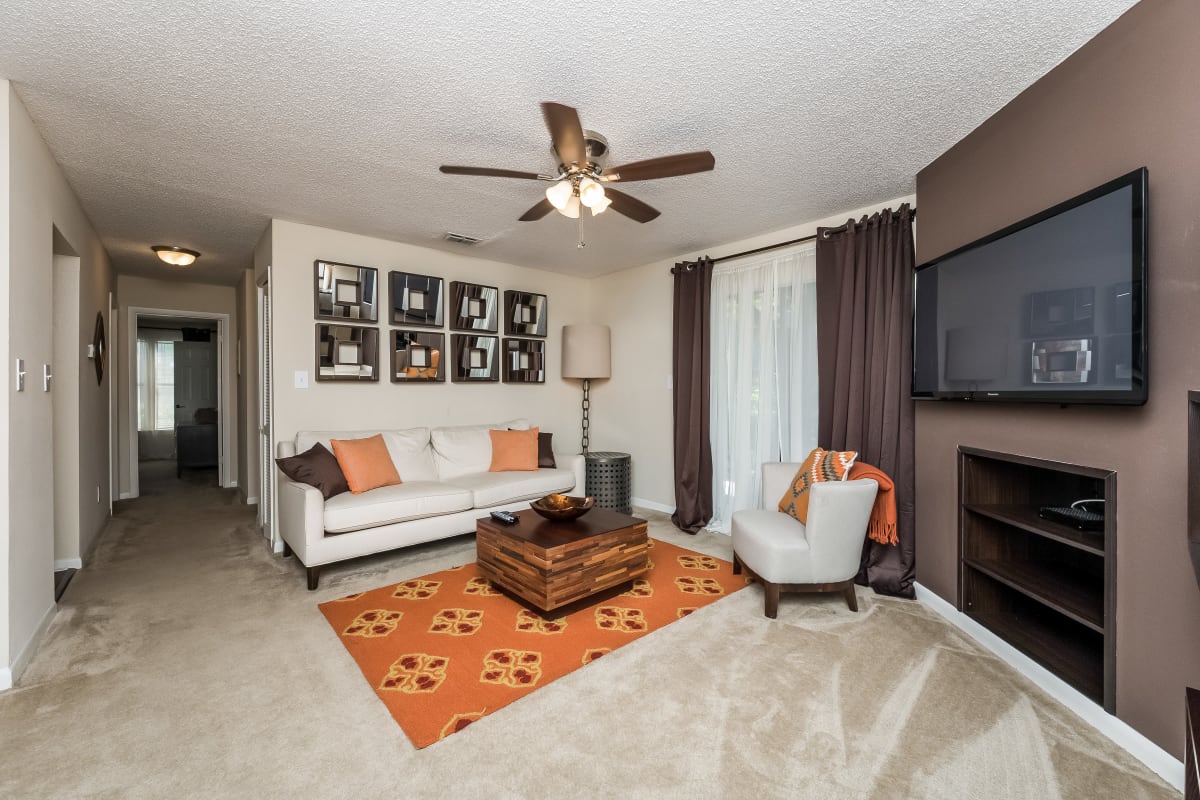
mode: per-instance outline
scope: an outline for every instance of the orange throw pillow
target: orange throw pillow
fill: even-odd
[[[854,451],[827,451],[819,447],[812,451],[801,465],[793,480],[793,484],[785,493],[778,505],[778,510],[795,518],[806,525],[811,488],[814,483],[829,481],[844,481],[857,457],[858,453]]]
[[[381,433],[368,438],[345,440],[331,440],[333,451],[345,477],[351,492],[357,494],[384,486],[397,485],[402,483]]]
[[[489,430],[492,446],[492,456],[489,472],[507,471],[536,471],[538,467],[538,447],[539,429],[535,427],[528,430]]]

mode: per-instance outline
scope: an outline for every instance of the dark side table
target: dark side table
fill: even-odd
[[[590,452],[585,455],[586,494],[595,498],[595,506],[626,514],[631,514],[631,457],[629,453],[613,452]]]

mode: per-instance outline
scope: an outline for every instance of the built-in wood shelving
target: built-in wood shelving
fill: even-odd
[[[959,447],[959,535],[960,558],[959,591],[961,610],[1115,714],[1115,555],[1116,473],[1108,470],[972,448]],[[1065,506],[1084,498],[1105,499],[1105,529],[1101,532],[1080,531],[1069,525],[1040,518],[1039,509],[1044,506]]]

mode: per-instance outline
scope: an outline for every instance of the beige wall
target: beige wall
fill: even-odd
[[[274,432],[276,441],[293,439],[298,430],[428,426],[499,421],[522,416],[554,435],[554,446],[561,451],[579,452],[579,383],[560,378],[560,333],[563,323],[587,319],[588,281],[488,260],[279,220],[272,221],[270,252],[262,251],[255,270],[264,273],[268,262],[272,268],[272,307]],[[315,376],[314,261],[319,258],[378,268],[381,290],[380,349],[390,348],[390,331],[385,310],[391,294],[386,290],[389,270],[401,270],[442,277],[448,290],[450,280],[470,281],[506,289],[531,291],[548,295],[547,380],[541,385],[451,383],[419,385],[394,385],[383,375],[378,383],[357,384],[317,383]],[[294,373],[307,372],[309,389],[294,388]],[[449,343],[449,324],[443,330]]]
[[[221,434],[226,462],[225,486],[237,486],[239,457],[236,451],[240,425],[238,412],[236,367],[237,317],[236,291],[233,286],[171,282],[121,274],[117,279],[117,298],[121,323],[120,362],[118,366],[118,416],[119,484],[121,497],[130,496],[135,482],[137,463],[131,452],[131,436],[136,435],[136,397],[131,388],[136,377],[135,337],[130,336],[131,308],[143,308],[188,313],[217,313],[229,315],[229,326],[221,343],[221,379],[222,383]],[[203,270],[198,261],[195,270]]]
[[[258,353],[257,288],[254,282],[254,269],[248,268],[244,273],[236,288],[237,321],[239,361],[237,413],[239,418],[238,457],[239,492],[243,502],[256,503],[259,497],[260,468],[258,458]]]
[[[1116,655],[1116,715],[1177,757],[1183,756],[1183,688],[1200,680],[1200,597],[1187,554],[1187,391],[1200,387],[1195,318],[1200,302],[1197,248],[1197,208],[1200,203],[1200,160],[1195,152],[1200,113],[1194,82],[1200,67],[1200,5],[1194,0],[1144,0],[917,175],[921,226],[917,260],[927,260],[1144,165],[1149,168],[1148,239],[1149,402],[1143,407],[1068,407],[919,402],[916,417],[917,576],[923,585],[953,601],[957,596],[956,450],[959,444],[1117,470]]]
[[[8,319],[7,341],[0,348],[5,393],[0,410],[0,446],[7,457],[0,471],[0,559],[7,559],[0,576],[4,584],[4,613],[0,615],[0,683],[21,669],[35,635],[53,612],[54,505],[36,500],[45,497],[57,471],[71,475],[79,496],[77,541],[64,543],[65,550],[85,557],[107,514],[107,497],[96,502],[94,486],[108,486],[108,426],[107,383],[98,386],[85,350],[97,311],[105,311],[113,277],[108,258],[61,171],[11,86],[2,80],[4,155],[0,159],[7,167],[0,218],[0,256],[3,260],[3,297]],[[60,397],[78,418],[65,434],[74,439],[70,463],[54,465],[55,439],[53,404],[60,396],[42,391],[42,364],[50,364],[57,375],[77,377],[75,388],[52,383],[52,391],[67,389],[71,395]],[[54,306],[54,228],[79,258],[78,290],[73,307],[64,311]],[[55,363],[55,338],[74,342],[72,363]],[[15,391],[12,369],[15,358],[25,359],[27,376],[24,392]]]
[[[672,350],[672,277],[669,270],[677,261],[697,258],[699,254],[690,253],[594,279],[590,288],[592,297],[591,320],[612,327],[612,379],[593,382],[591,409],[591,449],[628,452],[632,455],[633,495],[643,504],[674,509],[671,366]],[[896,208],[903,202],[915,203],[915,196],[910,195],[756,237],[711,247],[704,253],[714,258],[810,235],[820,226],[838,225],[886,207]]]

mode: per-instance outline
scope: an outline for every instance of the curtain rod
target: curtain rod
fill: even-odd
[[[711,260],[713,264],[748,256],[818,239],[817,233],[810,235],[741,252],[717,258]],[[824,228],[825,238],[831,233],[844,232],[848,227],[844,224],[837,227]],[[916,208],[911,208],[910,217],[916,219]],[[672,274],[676,271],[675,267],[671,267]]]

